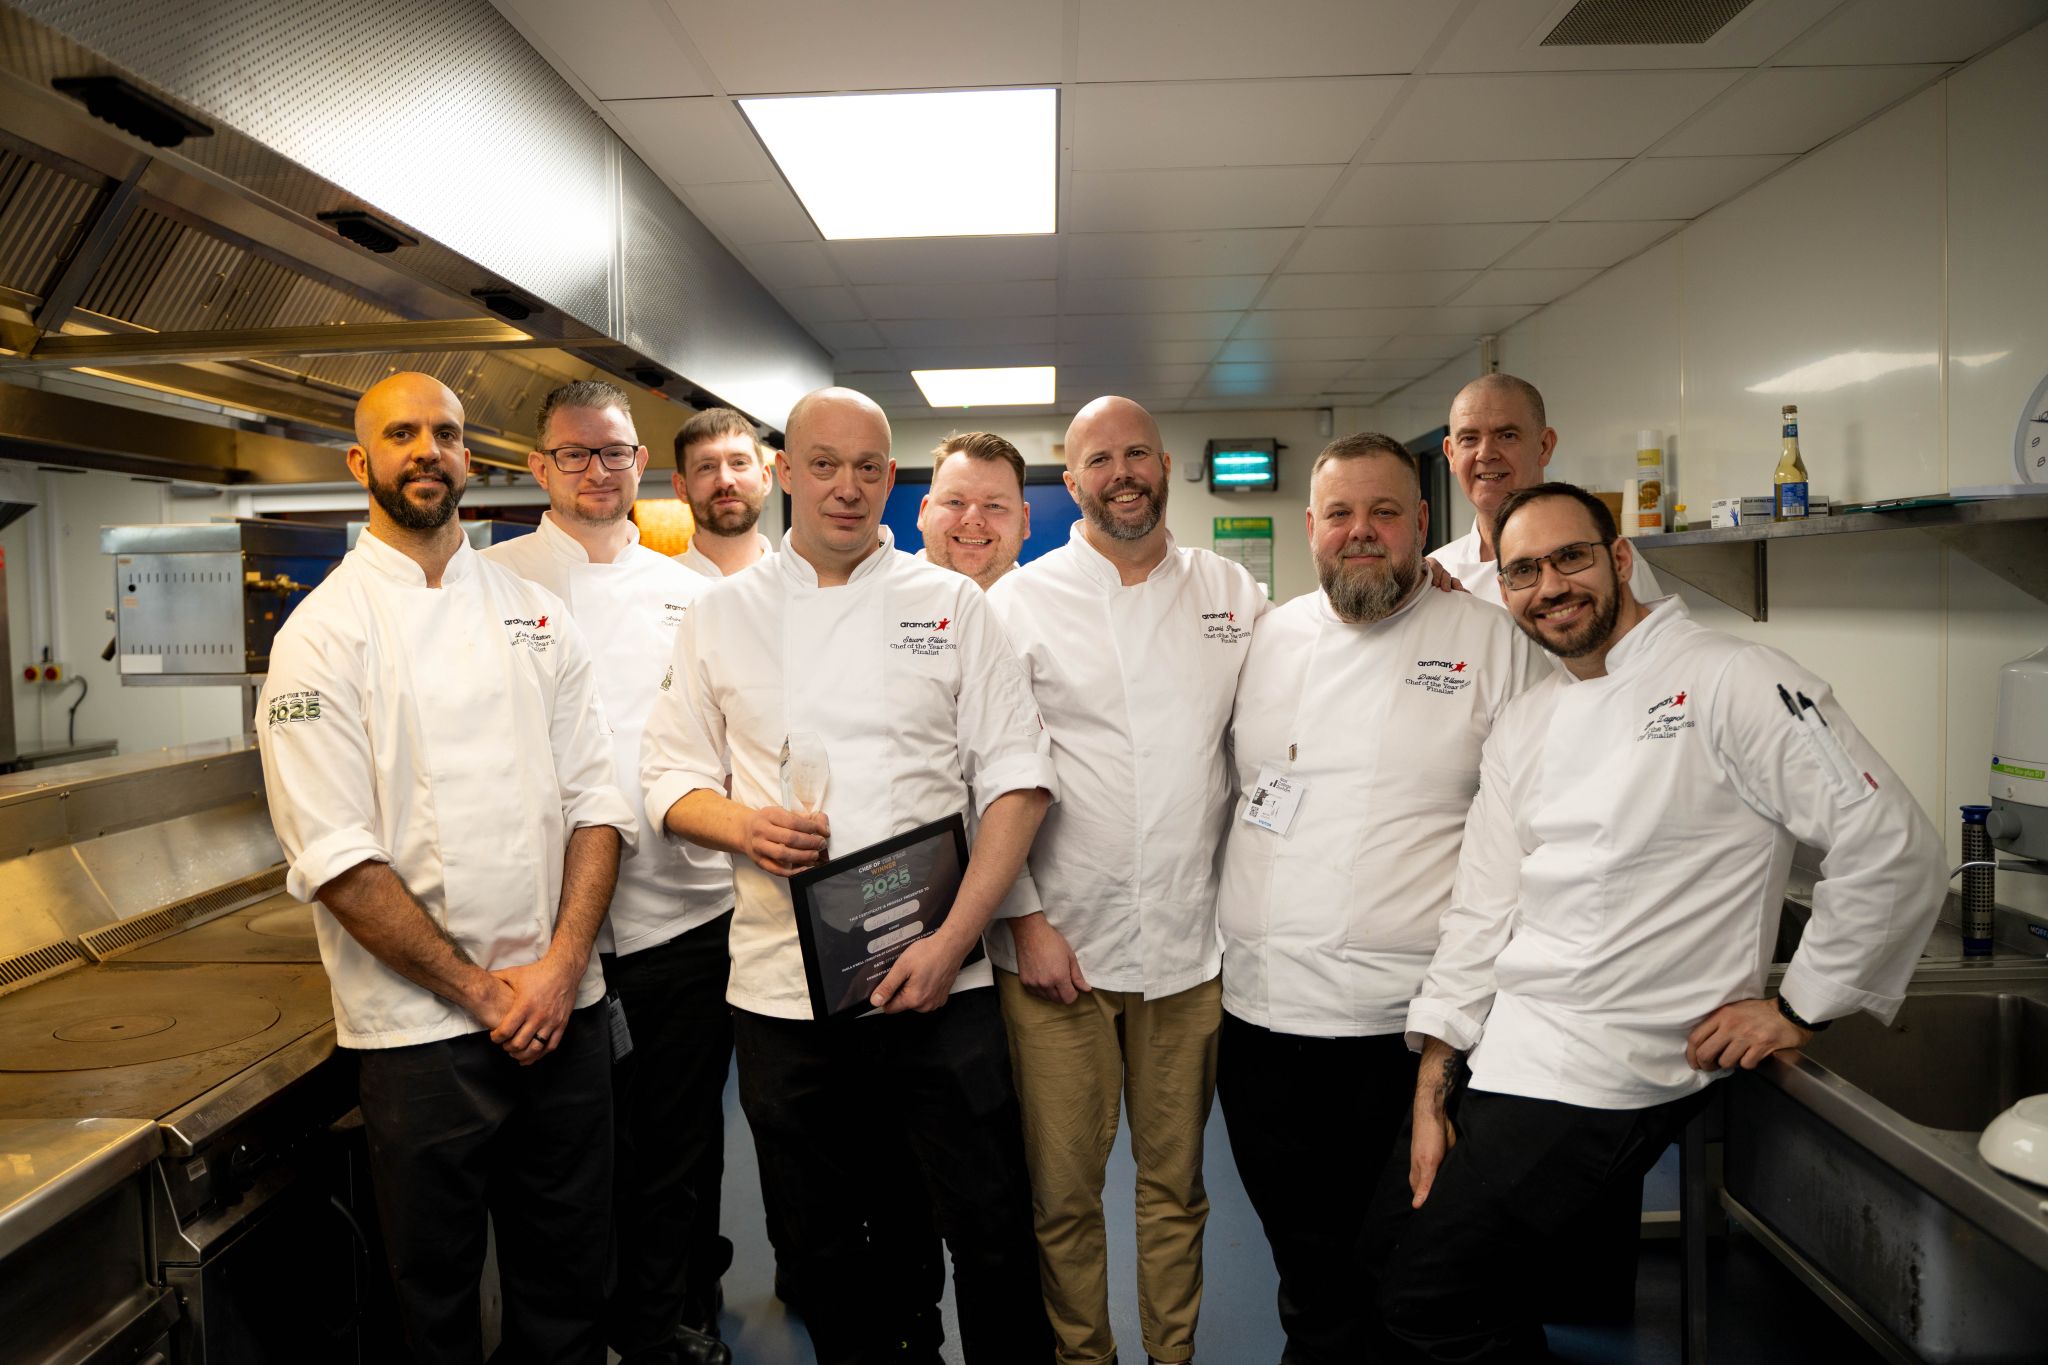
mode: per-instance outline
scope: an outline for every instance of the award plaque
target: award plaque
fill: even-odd
[[[810,868],[789,879],[814,1019],[821,1020],[871,1010],[870,998],[900,955],[912,944],[934,933],[950,912],[969,858],[963,817],[955,814]],[[978,941],[962,964],[979,960],[984,951]]]

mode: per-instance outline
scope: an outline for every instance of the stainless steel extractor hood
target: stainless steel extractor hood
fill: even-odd
[[[348,430],[354,400],[380,377],[403,368],[435,373],[464,399],[477,454],[518,464],[529,447],[531,411],[546,389],[572,378],[604,374],[689,406],[735,405],[773,433],[801,392],[830,380],[830,359],[484,0],[430,5],[374,0],[333,8],[267,0],[168,0],[144,7],[115,0],[5,0],[0,5],[0,454],[40,459],[35,432],[9,417],[63,406],[54,376],[85,374],[212,406],[216,424],[282,444],[248,455],[262,440],[196,439],[213,453],[184,461],[183,476],[226,482],[333,478],[331,456],[293,460]],[[69,463],[97,462],[74,445]],[[399,62],[404,81],[377,74]]]

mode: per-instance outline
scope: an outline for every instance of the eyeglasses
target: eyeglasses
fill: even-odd
[[[637,460],[639,447],[634,445],[611,445],[599,449],[570,445],[566,445],[543,451],[560,471],[566,473],[582,472],[589,467],[593,454],[597,457],[604,469],[617,472],[632,468]]]
[[[1610,540],[1571,542],[1545,555],[1517,560],[1502,567],[1497,576],[1504,588],[1511,591],[1522,591],[1534,586],[1540,577],[1542,566],[1547,562],[1562,575],[1576,575],[1591,567],[1597,560],[1596,549],[1610,545]]]

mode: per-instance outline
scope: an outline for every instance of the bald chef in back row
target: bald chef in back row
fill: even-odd
[[[686,612],[644,742],[642,776],[649,821],[676,837],[733,854],[738,900],[730,941],[739,1087],[786,1268],[795,1273],[820,1365],[856,1365],[891,1357],[935,1304],[911,1304],[905,1276],[872,1248],[874,1202],[910,1185],[912,1202],[928,1201],[953,1257],[960,1328],[968,1365],[1042,1365],[1052,1352],[1032,1254],[1030,1198],[1002,1026],[986,961],[965,962],[1017,876],[1054,789],[1054,767],[1025,675],[975,582],[899,551],[880,519],[895,478],[888,420],[870,399],[846,388],[808,394],[790,413],[778,473],[791,500],[791,526],[779,550],[745,572],[715,583]],[[979,817],[976,838],[948,918],[899,956],[867,1002],[881,1013],[814,1018],[788,878],[832,854],[846,855],[949,816]],[[796,810],[801,789],[783,769],[795,752],[823,756],[828,772],[814,814]]]
[[[614,783],[610,741],[589,652],[554,594],[477,555],[454,518],[470,469],[461,403],[431,376],[402,372],[374,385],[359,402],[348,470],[370,492],[369,525],[355,547],[280,629],[261,701],[259,737],[269,803],[294,897],[316,902],[315,931],[332,990],[338,1043],[356,1051],[374,1194],[409,1352],[416,1362],[473,1362],[481,1358],[479,1289],[489,1212],[504,1297],[502,1357],[596,1365],[607,1358],[600,1324],[610,1226],[611,1147],[610,1060],[594,941],[637,819]]]

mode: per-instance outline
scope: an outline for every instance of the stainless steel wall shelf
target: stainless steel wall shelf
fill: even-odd
[[[1768,620],[1768,547],[1775,542],[1821,536],[1908,532],[1926,535],[1955,550],[2039,600],[2048,602],[2048,495],[1993,499],[1884,511],[1851,513],[1793,522],[1762,522],[1733,528],[1689,531],[1633,538],[1630,542],[1660,574],[1667,573],[1758,621]]]

